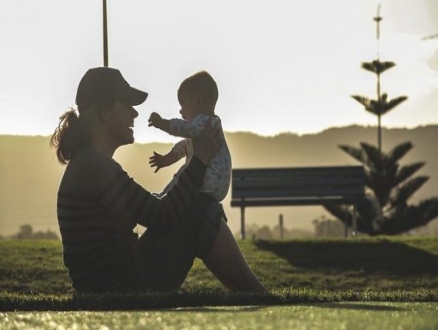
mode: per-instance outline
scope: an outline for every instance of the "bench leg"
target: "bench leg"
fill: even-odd
[[[245,229],[245,208],[243,207],[241,207],[241,239],[245,239],[246,238]]]
[[[353,216],[352,223],[352,235],[354,238],[357,234],[357,216],[356,207],[354,203],[352,206],[352,218]]]
[[[344,237],[347,238],[348,238],[348,207],[345,211],[345,216],[344,231]]]

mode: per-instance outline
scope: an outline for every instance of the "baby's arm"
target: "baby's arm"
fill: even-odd
[[[169,132],[170,121],[162,118],[158,113],[154,112],[150,115],[148,122],[149,120],[149,127],[152,126],[162,130],[166,132]]]
[[[183,139],[174,145],[171,151],[175,156],[177,160],[181,160],[180,159],[187,156],[187,150],[188,142],[190,142],[186,139]]]
[[[153,112],[149,119],[149,126],[153,126],[162,130],[174,136],[182,137],[187,138],[195,138],[199,136],[203,130],[207,122],[210,120],[212,126],[216,127],[220,125],[220,121],[218,117],[214,116],[204,115],[198,115],[192,120],[188,121],[181,119],[176,119],[176,118],[168,120],[163,118],[157,113]]]
[[[158,172],[161,168],[169,166],[176,162],[177,160],[175,156],[172,152],[170,152],[164,155],[159,154],[155,152],[154,151],[153,156],[152,155],[149,159],[149,163],[151,167],[156,167],[155,171],[154,173]]]
[[[175,163],[179,160],[186,155],[187,140],[181,140],[175,145],[170,152],[164,155],[159,154],[155,152],[149,159],[149,163],[151,167],[157,167],[154,173],[158,172],[161,168],[169,166]]]
[[[199,136],[203,130],[206,124],[211,117],[210,123],[214,128],[218,123],[218,118],[214,116],[205,115],[201,114],[196,116],[193,120],[188,121],[180,119],[173,119],[169,120],[168,133],[172,135],[187,138],[195,138]]]

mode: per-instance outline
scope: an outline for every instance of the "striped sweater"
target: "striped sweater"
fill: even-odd
[[[160,199],[151,194],[129,177],[119,164],[91,147],[80,149],[68,164],[60,185],[58,193],[57,209],[58,219],[62,240],[64,262],[69,271],[69,275],[75,288],[89,286],[99,280],[99,275],[102,270],[124,258],[130,247],[139,238],[133,231],[137,223],[149,228],[154,228],[165,231],[172,230],[172,226],[178,221],[182,221],[187,214],[202,183],[206,167],[196,156],[181,177],[178,184],[165,196]]]

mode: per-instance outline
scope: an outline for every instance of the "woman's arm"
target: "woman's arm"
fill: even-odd
[[[196,197],[203,180],[205,174],[206,168],[205,164],[196,157],[193,158],[186,169],[181,175],[177,185],[172,189],[161,199],[155,196],[133,180],[117,163],[109,164],[97,164],[96,173],[97,184],[103,187],[98,197],[98,201],[107,212],[116,217],[132,223],[138,223],[146,227],[152,227],[167,231],[171,229],[174,223],[181,221],[187,214]]]
[[[146,227],[159,228],[166,231],[171,229],[174,223],[180,221],[187,216],[188,211],[194,202],[200,187],[201,187],[206,170],[206,165],[216,152],[218,145],[214,137],[216,132],[210,127],[201,133],[200,139],[194,139],[194,156],[187,167],[181,175],[177,184],[161,199],[153,195],[138,184],[113,160],[102,157],[95,165],[95,170],[97,183],[102,189],[97,199],[107,211],[133,223],[138,223]]]

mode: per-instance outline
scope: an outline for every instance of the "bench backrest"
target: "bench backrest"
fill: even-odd
[[[333,166],[331,167],[305,167],[285,168],[233,169],[232,174],[232,206],[253,205],[253,206],[262,205],[315,204],[321,203],[321,199],[326,199],[328,202],[333,201],[351,201],[364,197],[365,172],[362,166]]]

